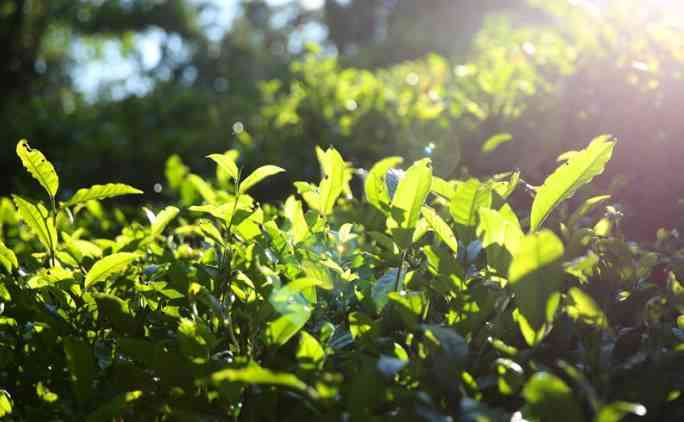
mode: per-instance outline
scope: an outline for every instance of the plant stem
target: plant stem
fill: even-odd
[[[405,249],[402,253],[400,262],[395,281],[395,291],[399,291],[401,281],[401,277],[403,268],[407,255],[409,249]]]

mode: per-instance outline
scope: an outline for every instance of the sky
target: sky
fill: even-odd
[[[99,86],[115,81],[125,81],[113,94],[115,98],[122,97],[131,93],[143,93],[151,88],[151,82],[138,74],[138,69],[134,59],[124,57],[121,53],[119,44],[115,41],[107,41],[102,49],[101,57],[93,58],[92,50],[82,43],[76,43],[73,47],[73,54],[78,64],[74,70],[77,89],[86,95],[90,100],[95,99]],[[219,39],[223,32],[230,26],[238,11],[239,0],[209,0],[217,6],[218,13],[199,17],[203,24],[215,23],[213,31],[208,33],[210,38]],[[145,69],[152,69],[158,62],[161,55],[160,44],[167,41],[163,31],[153,30],[137,36],[135,41],[136,49],[142,58]],[[322,7],[325,0],[298,0],[304,8],[314,9]],[[318,31],[312,31],[299,42],[304,42],[309,40],[320,41],[323,35]],[[270,5],[276,6],[286,4],[292,0],[267,0]]]

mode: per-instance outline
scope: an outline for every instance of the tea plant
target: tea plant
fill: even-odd
[[[29,173],[47,192],[47,202],[33,201],[16,195],[0,202],[0,414],[11,420],[322,420],[495,421],[524,420],[557,421],[680,420],[683,416],[684,289],[676,277],[682,268],[676,233],[661,232],[657,245],[630,244],[621,234],[621,213],[604,196],[586,196],[593,178],[601,174],[616,144],[609,136],[600,136],[585,149],[561,155],[562,165],[539,187],[528,186],[517,171],[485,179],[445,180],[434,174],[429,158],[415,162],[403,172],[396,169],[403,159],[394,156],[376,163],[365,175],[363,199],[354,198],[350,183],[355,172],[334,148],[315,150],[323,174],[319,183],[296,182],[297,193],[279,205],[260,204],[248,193],[255,185],[284,171],[276,166],[262,166],[244,178],[233,151],[208,156],[217,166],[216,182],[194,175],[176,156],[167,164],[167,179],[188,206],[138,212],[104,206],[101,200],[142,191],[123,184],[96,185],[61,200],[57,171],[41,153],[21,140],[16,152]]]

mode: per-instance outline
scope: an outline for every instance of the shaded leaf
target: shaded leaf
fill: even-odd
[[[573,422],[583,420],[583,415],[581,409],[574,396],[571,389],[559,378],[547,372],[538,372],[532,376],[523,389],[523,397],[525,398],[530,414],[542,421],[551,420],[561,422]]]
[[[96,375],[96,362],[90,345],[79,338],[72,337],[68,337],[63,340],[66,359],[74,392],[79,402],[86,403],[92,396],[95,391],[93,387],[93,382]]]

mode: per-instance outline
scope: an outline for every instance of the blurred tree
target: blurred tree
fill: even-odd
[[[473,36],[480,28],[485,16],[493,11],[500,12],[506,10],[520,13],[526,3],[525,0],[389,0],[326,0],[324,9],[329,38],[341,55],[355,57],[354,63],[358,65],[381,66],[415,59],[430,53],[437,53],[451,57],[466,54]]]

